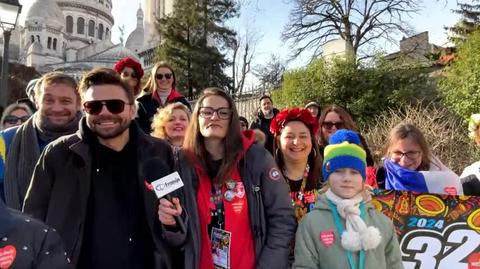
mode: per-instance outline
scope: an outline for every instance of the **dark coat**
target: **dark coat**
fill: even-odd
[[[296,223],[287,184],[278,169],[271,155],[260,144],[253,144],[247,152],[245,157],[239,164],[241,177],[244,184],[247,197],[250,220],[255,252],[256,268],[274,268],[283,269],[288,267],[289,243],[293,239],[296,228]],[[200,240],[199,219],[196,198],[198,186],[198,178],[193,168],[184,156],[180,156],[180,173],[185,184],[182,192],[178,194],[186,212],[184,222],[187,228],[188,233],[174,232],[163,229],[163,237],[173,246],[178,246],[183,244],[185,260],[184,268],[199,269],[200,251]]]
[[[38,219],[45,221],[49,225],[57,229],[64,241],[67,253],[73,264],[77,263],[82,246],[84,229],[90,190],[92,161],[91,146],[88,142],[87,136],[95,136],[87,127],[84,119],[82,119],[79,130],[76,134],[63,137],[49,144],[43,152],[35,169],[30,187],[25,200],[24,211]],[[153,190],[149,190],[145,183],[145,177],[142,171],[142,163],[149,159],[161,156],[165,161],[165,166],[173,168],[174,163],[171,148],[166,142],[146,135],[132,122],[130,129],[130,137],[136,146],[137,151],[136,160],[132,159],[132,165],[136,162],[138,173],[138,180],[144,202],[145,213],[155,247],[155,268],[171,268],[169,264],[169,254],[162,244],[159,231],[160,224],[157,211],[158,200]]]
[[[138,116],[137,121],[141,128],[145,133],[150,134],[151,130],[152,117],[156,114],[157,110],[161,105],[153,98],[152,99],[152,94],[147,94],[142,96],[137,99],[138,104],[138,111],[137,109]],[[179,102],[185,105],[191,112],[191,105],[185,97],[181,95],[176,95],[176,96],[167,100],[165,105],[172,103]]]
[[[258,111],[256,117],[252,123],[250,127],[250,129],[258,129],[262,131],[265,135],[266,137],[265,148],[272,154],[273,154],[273,150],[274,136],[270,131],[270,126],[271,122],[275,116],[279,113],[279,109],[273,108],[273,112],[274,116],[270,119],[266,119],[262,111]]]
[[[0,239],[0,258],[4,267],[0,268],[19,269],[63,269],[72,268],[67,257],[60,237],[55,230],[48,227],[44,224],[21,214],[20,212],[7,208],[4,203],[0,200]],[[5,266],[9,264],[10,262],[11,266]]]

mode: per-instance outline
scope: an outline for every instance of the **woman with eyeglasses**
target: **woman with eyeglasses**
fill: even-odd
[[[12,127],[17,126],[23,123],[29,119],[32,114],[31,110],[27,105],[14,103],[6,107],[4,111],[0,120],[0,130],[3,130]]]
[[[332,104],[325,107],[320,114],[319,122],[320,126],[320,130],[318,142],[321,156],[323,157],[324,149],[328,144],[329,139],[331,135],[335,133],[337,130],[344,129],[355,131],[359,135],[361,142],[360,146],[366,151],[367,157],[366,155],[367,164],[366,179],[365,183],[373,187],[377,187],[376,178],[376,170],[374,160],[366,142],[362,135],[359,133],[357,128],[351,116],[345,109],[338,105]]]
[[[180,158],[181,173],[185,179],[180,201],[174,200],[175,205],[164,199],[160,199],[159,212],[160,220],[164,227],[163,237],[173,246],[183,246],[184,252],[183,268],[202,269],[225,268],[240,268],[244,269],[263,268],[288,268],[288,244],[294,237],[295,223],[287,186],[270,153],[262,146],[254,142],[253,130],[241,132],[238,122],[238,114],[232,98],[220,88],[207,88],[199,99],[192,114],[192,120],[186,134],[183,149],[187,158]],[[176,222],[174,216],[179,216],[183,224],[187,226],[187,231],[182,233],[180,227],[185,227]]]
[[[114,66],[114,70],[120,75],[122,80],[126,81],[133,91],[135,97],[137,97],[140,93],[141,80],[144,74],[143,68],[142,68],[141,64],[132,58],[127,57],[118,61]]]
[[[421,193],[433,193],[457,195],[463,194],[463,190],[459,179],[457,175],[443,164],[438,158],[434,157],[430,150],[426,140],[422,133],[417,127],[412,124],[406,123],[400,123],[391,130],[385,148],[385,155],[383,163],[383,167],[378,170],[377,177],[378,188],[405,191],[413,191]]]
[[[176,77],[173,68],[168,64],[164,62],[159,62],[153,66],[150,76],[143,90],[143,95],[137,99],[138,103],[138,117],[137,121],[142,129],[147,133],[151,133],[151,127],[152,119],[158,108],[162,108],[171,103],[179,102],[188,107],[191,112],[191,106],[187,99],[176,90]]]

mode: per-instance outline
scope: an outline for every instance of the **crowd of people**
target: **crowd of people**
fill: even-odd
[[[392,221],[372,207],[369,202],[377,189],[458,195],[480,195],[479,162],[467,167],[460,177],[444,165],[431,151],[421,131],[411,123],[401,122],[391,130],[381,163],[375,163],[367,144],[347,110],[337,105],[311,102],[302,107],[277,109],[269,95],[258,99],[258,110],[249,127],[248,115],[239,115],[232,97],[221,88],[206,88],[193,106],[177,89],[174,69],[164,61],[155,64],[143,88],[140,81],[145,72],[136,60],[125,57],[112,68],[97,68],[86,73],[78,84],[73,78],[58,72],[47,73],[27,86],[27,98],[6,107],[0,121],[0,187],[0,247],[4,254],[0,262],[1,268],[206,268],[403,268],[400,249]],[[184,185],[167,197],[157,197],[151,182],[177,171]],[[473,115],[469,126],[472,139],[480,143],[480,115]]]

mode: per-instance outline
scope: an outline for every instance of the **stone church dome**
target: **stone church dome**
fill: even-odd
[[[133,51],[139,52],[144,46],[144,38],[143,17],[144,19],[143,12],[143,11],[140,6],[137,11],[137,26],[136,28],[128,37],[125,44],[125,47]]]
[[[44,22],[49,25],[56,26],[65,26],[65,21],[63,13],[55,0],[36,0],[30,8],[26,17],[26,22],[30,22],[35,23],[36,21],[40,22]]]
[[[58,26],[65,26],[65,18],[62,11],[55,0],[36,0],[32,5],[28,11],[27,17],[25,19],[26,22],[36,23],[34,22],[42,23],[46,23],[47,25]]]

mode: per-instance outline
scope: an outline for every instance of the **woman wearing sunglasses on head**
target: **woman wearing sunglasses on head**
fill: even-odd
[[[29,119],[32,114],[31,110],[27,105],[23,104],[19,104],[15,103],[16,104],[11,104],[5,109],[3,114],[0,120],[0,130],[2,130],[15,126],[19,125],[23,123]]]
[[[239,117],[232,98],[220,88],[207,88],[199,99],[193,112],[191,122],[186,134],[183,149],[187,158],[180,158],[182,178],[185,178],[180,201],[174,200],[176,207],[164,198],[160,200],[159,217],[164,229],[163,237],[173,246],[184,246],[184,260],[181,267],[194,269],[233,268],[251,269],[256,268],[279,268],[283,269],[288,267],[288,244],[293,238],[295,230],[295,222],[286,184],[271,155],[263,146],[256,143],[252,130],[241,131],[238,123]],[[177,223],[173,216],[181,216],[183,222],[187,227],[187,232],[181,232],[183,225]],[[187,213],[182,215],[182,209]]]
[[[463,191],[459,177],[432,154],[424,136],[420,130],[412,124],[406,123],[399,123],[390,132],[387,143],[385,146],[385,155],[383,163],[383,167],[379,168],[377,175],[378,188],[405,191],[413,191],[421,193],[434,193],[458,195],[462,195]]]
[[[134,96],[137,97],[140,92],[141,80],[144,74],[143,68],[140,63],[130,57],[126,57],[118,61],[114,66],[114,70],[120,75],[122,80],[126,81],[133,91]]]
[[[152,69],[151,74],[143,90],[143,95],[137,99],[138,103],[138,118],[137,120],[141,128],[147,133],[151,133],[151,125],[152,119],[158,108],[162,108],[171,103],[179,102],[187,106],[191,111],[191,106],[187,99],[176,90],[176,77],[173,68],[168,64],[164,62],[158,62]]]
[[[320,127],[319,141],[320,156],[323,156],[324,148],[330,143],[328,143],[330,136],[338,130],[343,129],[351,130],[355,131],[359,135],[361,142],[360,146],[366,151],[367,157],[366,156],[367,164],[366,179],[365,183],[373,187],[377,187],[376,178],[376,170],[374,161],[370,151],[366,142],[362,135],[359,133],[357,128],[351,116],[345,109],[338,105],[332,104],[326,106],[322,111],[320,115],[319,121]]]

